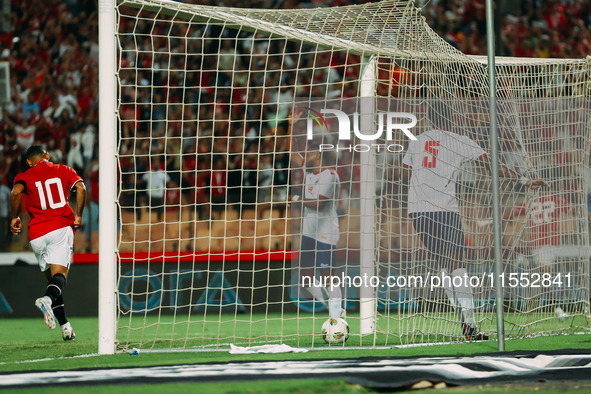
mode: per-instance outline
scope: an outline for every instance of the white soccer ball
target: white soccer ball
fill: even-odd
[[[340,318],[329,318],[323,323],[321,331],[324,341],[329,344],[335,344],[344,343],[348,339],[350,330],[348,323],[344,319]]]

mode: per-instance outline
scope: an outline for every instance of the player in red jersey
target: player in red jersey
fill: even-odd
[[[572,243],[567,242],[577,231],[578,226],[575,208],[570,202],[555,195],[544,195],[536,198],[530,203],[529,210],[525,202],[515,210],[515,214],[521,216],[527,215],[529,235],[529,245],[533,262],[542,269],[544,273],[555,275],[560,272],[561,265],[555,263],[559,259],[582,259],[587,260],[589,256],[589,247],[578,245],[576,241]],[[561,285],[552,284],[552,289],[544,288],[545,291],[551,291],[551,295],[558,301],[563,290]],[[556,306],[556,315],[562,319],[567,316],[560,306]]]
[[[515,214],[520,216],[529,214],[529,243],[532,253],[538,263],[548,272],[550,272],[551,265],[557,257],[574,257],[578,255],[579,251],[577,247],[573,245],[563,245],[561,239],[561,225],[569,225],[574,217],[574,209],[568,201],[557,196],[551,195],[536,197],[531,203],[528,212],[526,203],[524,203],[515,210]]]
[[[543,246],[558,246],[560,243],[560,231],[559,226],[560,218],[563,214],[567,214],[571,212],[572,208],[569,202],[557,196],[543,196],[536,198],[531,204],[530,229],[531,239],[535,250]]]
[[[49,162],[49,155],[41,145],[32,145],[25,153],[27,162],[31,168],[16,176],[11,194],[11,204],[12,212],[11,231],[15,234],[20,234],[22,227],[20,216],[22,195],[26,195],[26,207],[31,219],[29,225],[29,233],[30,243],[41,269],[45,273],[48,283],[44,297],[37,298],[35,305],[43,312],[46,325],[53,330],[56,326],[56,317],[60,324],[64,341],[75,339],[75,334],[66,317],[62,293],[66,284],[67,275],[72,259],[74,231],[82,226],[82,215],[86,198],[86,189],[81,177],[70,167]],[[75,215],[68,202],[69,191],[76,191],[77,211]]]

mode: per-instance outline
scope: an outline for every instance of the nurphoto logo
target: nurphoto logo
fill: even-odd
[[[411,113],[403,112],[379,112],[376,114],[378,123],[377,131],[373,134],[366,134],[361,132],[362,127],[360,124],[360,115],[357,111],[352,113],[352,123],[349,115],[343,111],[335,109],[320,109],[319,112],[311,108],[303,107],[308,110],[307,129],[307,139],[312,141],[314,134],[314,124],[319,125],[321,132],[328,132],[328,124],[323,114],[331,114],[337,117],[338,123],[338,141],[350,141],[353,135],[362,141],[375,141],[382,138],[385,130],[386,143],[362,143],[354,145],[342,146],[331,144],[320,144],[319,149],[322,151],[337,150],[345,150],[359,152],[368,152],[370,149],[385,150],[392,153],[401,152],[405,149],[401,144],[393,143],[387,143],[393,140],[394,132],[402,132],[409,140],[418,140],[410,130],[417,125],[417,117]],[[374,119],[370,119],[370,123],[374,124]]]

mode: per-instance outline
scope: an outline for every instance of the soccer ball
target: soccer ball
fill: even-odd
[[[344,319],[340,318],[330,318],[323,323],[321,331],[324,341],[329,344],[337,344],[346,342],[349,336],[349,331],[350,331],[348,323]]]

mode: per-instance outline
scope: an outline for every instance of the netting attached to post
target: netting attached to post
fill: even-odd
[[[429,202],[432,211],[445,211],[441,198],[453,205],[462,227],[462,261],[473,283],[474,324],[495,337],[494,292],[492,288],[492,221],[489,174],[484,160],[469,160],[468,146],[488,152],[488,89],[485,60],[457,52],[429,28],[412,1],[387,1],[356,6],[301,10],[254,10],[192,5],[160,0],[121,1],[117,7],[119,145],[118,149],[120,230],[118,235],[119,281],[118,340],[120,347],[193,348],[246,344],[283,343],[301,346],[324,346],[320,331],[334,297],[326,288],[301,287],[303,235],[333,234],[310,249],[316,257],[328,244],[334,251],[333,274],[353,280],[338,287],[352,335],[347,344],[370,346],[463,340],[461,305],[454,309],[444,288],[430,282],[452,258],[447,234],[437,234],[434,227],[423,227],[409,215],[410,179],[401,162],[412,145],[409,135],[391,124],[408,124],[415,117],[411,132],[418,137],[438,128],[450,131],[456,153],[438,162],[452,168],[453,183],[443,184],[440,196]],[[511,175],[502,181],[506,337],[589,331],[589,262],[587,216],[587,184],[590,137],[589,82],[591,63],[587,60],[497,59],[501,161]],[[368,59],[375,59],[375,91],[372,98],[373,120],[359,123],[362,71]],[[373,223],[375,286],[351,282],[361,276],[360,240],[367,236],[367,220]],[[370,335],[361,335],[359,307],[362,287],[375,295],[374,322]],[[435,172],[441,141],[433,140],[419,148],[429,154],[416,163]],[[366,148],[375,152],[375,181],[363,176],[362,158]],[[311,169],[312,154],[320,149],[321,172],[302,172],[295,154]],[[544,178],[551,186],[534,191],[519,180]],[[342,111],[350,122],[350,138],[346,140],[336,111]],[[333,186],[324,189],[313,175],[328,170]],[[373,194],[375,210],[360,207]],[[313,197],[330,207],[305,205]],[[385,130],[373,141],[366,138],[377,130]],[[326,194],[308,188],[313,180]],[[316,215],[311,234],[308,225],[311,214]],[[302,196],[305,201],[289,202],[292,195]],[[429,238],[443,246],[429,247]]]

